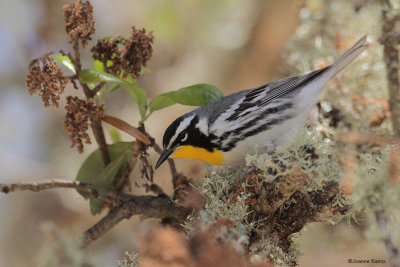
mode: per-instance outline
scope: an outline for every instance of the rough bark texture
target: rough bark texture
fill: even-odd
[[[269,232],[272,242],[280,248],[282,252],[287,254],[289,259],[290,249],[292,245],[291,235],[300,232],[305,225],[312,222],[325,222],[332,218],[335,214],[343,214],[349,209],[349,205],[338,205],[337,199],[341,197],[341,191],[338,182],[332,181],[327,183],[320,189],[304,188],[305,185],[310,182],[310,176],[300,169],[295,169],[289,174],[283,176],[279,176],[272,181],[268,181],[265,174],[257,169],[252,169],[243,179],[234,184],[231,190],[231,196],[230,201],[235,202],[238,196],[245,192],[247,196],[247,201],[249,216],[249,221],[264,221],[261,227]],[[251,250],[256,250],[262,237],[256,232],[251,235],[250,244]],[[297,262],[294,259],[290,266],[296,266]],[[242,184],[246,185],[244,188]]]
[[[394,132],[396,136],[400,136],[400,93],[399,62],[399,52],[395,45],[400,43],[398,39],[398,34],[399,33],[395,34],[396,24],[400,22],[400,15],[390,17],[387,9],[391,9],[391,5],[389,0],[382,0],[383,5],[382,16],[382,36],[380,41],[383,46],[384,52],[384,61],[386,66],[387,78],[389,93],[389,97],[390,109],[392,116],[392,120]]]

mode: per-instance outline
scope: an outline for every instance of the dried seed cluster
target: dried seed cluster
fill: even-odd
[[[99,39],[96,45],[92,47],[91,51],[93,52],[93,58],[98,60],[102,62],[106,72],[111,73],[115,75],[119,75],[121,71],[122,62],[121,56],[122,50],[120,47],[126,41],[120,36],[109,39]]]
[[[105,109],[104,105],[97,105],[94,99],[82,100],[77,97],[67,96],[67,103],[65,109],[67,110],[66,117],[64,123],[64,131],[70,134],[70,139],[72,143],[71,147],[77,146],[79,154],[83,152],[84,145],[83,142],[87,144],[91,144],[91,140],[87,132],[90,122],[88,121],[96,121],[100,120],[104,117],[104,113]]]
[[[73,43],[81,39],[82,46],[85,47],[90,39],[91,41],[91,35],[96,33],[95,27],[95,23],[93,17],[93,7],[89,1],[76,0],[75,3],[70,3],[63,6],[65,23],[66,31],[69,35]]]
[[[132,33],[129,38],[119,37],[108,39],[100,39],[92,49],[93,57],[103,62],[104,70],[118,76],[122,72],[127,74],[131,74],[134,78],[138,78],[140,75],[141,68],[145,66],[152,55],[153,51],[152,45],[154,41],[154,37],[151,32],[147,36],[145,29],[138,30],[134,27],[132,27]]]
[[[31,66],[26,79],[26,85],[30,94],[38,93],[41,97],[46,107],[52,105],[58,107],[59,105],[60,96],[63,92],[68,83],[68,79],[64,78],[60,67],[54,62],[53,58],[46,54],[39,60],[37,60],[33,66]]]
[[[134,27],[132,27],[132,34],[126,42],[125,47],[123,54],[123,59],[122,63],[123,65],[123,69],[128,73],[132,74],[135,78],[139,77],[141,68],[146,65],[147,61],[151,58],[153,51],[152,44],[154,40],[152,33],[146,36],[146,32],[144,29],[138,30]]]

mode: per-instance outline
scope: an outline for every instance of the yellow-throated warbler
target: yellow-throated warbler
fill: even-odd
[[[176,119],[166,130],[163,137],[163,144],[164,150],[156,165],[156,169],[170,156],[176,158],[188,158],[195,159],[218,165],[234,165],[243,164],[246,154],[251,153],[256,146],[272,149],[278,145],[285,143],[302,125],[308,114],[316,103],[325,85],[339,72],[351,62],[368,47],[365,36],[349,49],[331,65],[307,74],[289,77],[269,83],[254,89],[244,90],[227,96],[214,102],[183,115]]]

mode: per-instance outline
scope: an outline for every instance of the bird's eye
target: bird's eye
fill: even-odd
[[[188,133],[186,132],[184,136],[183,137],[182,139],[181,137],[181,142],[182,142],[186,141],[188,137]]]

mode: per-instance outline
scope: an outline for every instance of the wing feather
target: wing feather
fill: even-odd
[[[265,85],[264,87],[269,89],[266,94],[259,102],[259,106],[264,106],[272,101],[289,93],[295,90],[300,88],[307,83],[312,81],[315,78],[320,76],[324,72],[330,68],[326,67],[327,68],[320,69],[304,75],[294,76],[282,79]]]
[[[301,86],[311,81],[316,77],[329,68],[329,67],[320,69],[304,75],[295,76],[289,77],[270,83],[264,85],[254,89],[248,90],[244,97],[238,105],[238,106],[230,115],[227,119],[227,121],[233,121],[237,119],[244,114],[245,114],[247,109],[254,107],[258,107],[262,108],[272,101],[281,97],[297,89],[301,88]]]

